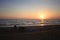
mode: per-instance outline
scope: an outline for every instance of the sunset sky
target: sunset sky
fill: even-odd
[[[6,19],[4,18],[11,19],[18,18],[16,19],[24,18],[33,19],[37,19],[42,18],[39,16],[43,16],[47,19],[56,18],[60,18],[60,0],[0,0],[0,18],[2,18]]]

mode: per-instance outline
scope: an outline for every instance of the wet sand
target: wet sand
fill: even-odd
[[[19,27],[19,28],[13,28],[13,27],[0,27],[0,40],[60,40],[60,25],[48,25],[48,26],[28,26],[28,27]],[[32,30],[31,28],[33,28]],[[30,28],[30,29],[29,28]],[[34,29],[34,30],[33,30]]]

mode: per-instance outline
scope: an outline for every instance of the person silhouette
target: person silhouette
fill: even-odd
[[[14,25],[14,31],[18,30],[17,29],[16,25]]]

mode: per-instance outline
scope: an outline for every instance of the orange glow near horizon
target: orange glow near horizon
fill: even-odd
[[[46,19],[47,14],[46,10],[41,10],[41,12],[40,12],[38,17],[40,18],[38,19]]]
[[[2,14],[0,15],[0,18],[7,18],[7,19],[21,19],[21,18],[26,18],[26,19],[41,19],[42,20],[42,19],[54,19],[54,18],[57,18],[58,16],[57,14],[55,14],[55,12],[53,12],[51,10],[48,10],[48,9],[41,9],[42,10],[34,11],[34,12],[31,12],[31,14],[30,13],[25,13],[25,14],[23,13],[20,14],[19,13],[17,14],[15,13],[15,14],[7,14],[7,15],[4,15]],[[57,16],[56,16],[57,15]],[[60,16],[59,16],[60,17]]]
[[[38,18],[42,20],[43,19],[52,19],[57,17],[55,16],[56,14],[54,16],[54,12],[51,11],[47,9],[44,9],[40,10],[40,11],[38,15]]]
[[[45,19],[46,18],[45,15],[41,14],[39,18],[41,19]]]

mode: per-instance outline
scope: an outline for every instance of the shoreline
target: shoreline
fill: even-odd
[[[48,26],[42,26],[44,27],[38,26],[39,27],[36,26],[24,27],[21,28],[20,26],[18,29],[17,31],[16,27],[3,27],[1,28],[0,26],[0,40],[60,40],[60,25],[50,25]],[[32,27],[34,30],[31,29]],[[30,28],[30,29],[26,29],[29,28]]]

